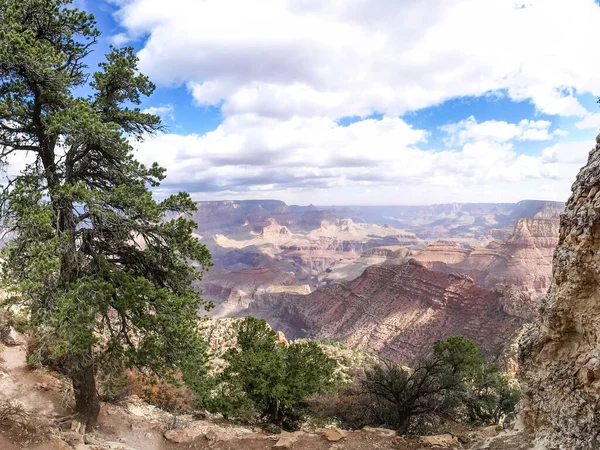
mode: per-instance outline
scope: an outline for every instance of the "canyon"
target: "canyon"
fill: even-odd
[[[457,272],[469,275],[480,285],[489,288],[493,288],[500,284],[515,285],[534,295],[545,293],[550,284],[553,252],[558,242],[559,218],[539,218],[519,218],[512,233],[505,241],[493,241],[485,247],[466,248],[456,243],[439,241],[432,244],[416,255],[415,259],[432,269],[446,273]]]
[[[550,286],[552,254],[558,241],[559,217],[563,207],[562,203],[529,200],[513,204],[456,204],[425,206],[343,207],[289,206],[279,200],[200,202],[194,218],[198,224],[196,233],[211,251],[215,265],[205,275],[200,285],[204,297],[216,305],[208,315],[218,318],[252,315],[266,319],[275,329],[282,330],[291,339],[311,337],[325,341],[332,340],[407,364],[416,358],[436,340],[454,334],[462,334],[474,340],[492,358],[498,357],[508,341],[518,334],[524,325],[536,317],[541,296]]]
[[[488,356],[498,356],[507,337],[511,336],[527,321],[509,309],[502,308],[506,301],[501,293],[483,288],[464,275],[446,274],[430,270],[416,260],[412,259],[398,265],[369,266],[356,280],[320,288],[308,295],[282,295],[270,296],[270,304],[260,299],[250,305],[249,314],[264,317],[277,328],[283,330],[288,338],[312,337],[324,341],[335,341],[342,342],[351,347],[373,352],[383,359],[399,361],[409,364],[429,350],[435,341],[450,335],[464,335],[477,343]]]

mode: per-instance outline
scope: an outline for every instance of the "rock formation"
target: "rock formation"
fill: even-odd
[[[480,285],[492,289],[501,284],[515,285],[532,294],[545,293],[550,284],[551,274],[552,255],[558,241],[559,218],[522,218],[518,220],[510,237],[504,241],[494,241],[482,248],[466,248],[456,243],[442,241],[431,244],[414,257],[430,268],[447,273],[458,272],[470,276]]]
[[[197,202],[198,211],[192,216],[197,223],[197,232],[202,235],[207,232],[214,231],[225,235],[239,227],[250,224],[261,223],[265,221],[269,218],[272,218],[282,225],[286,225],[294,219],[294,217],[290,209],[284,202],[275,200],[249,200],[245,201],[219,201]]]
[[[412,255],[412,251],[408,247],[398,246],[385,246],[381,247],[374,247],[363,252],[357,260],[349,260],[349,263],[339,262],[327,269],[323,275],[318,278],[326,285],[338,282],[349,281],[359,277],[368,266],[377,265],[383,265],[400,264],[404,262]]]
[[[408,363],[429,349],[436,340],[455,334],[462,334],[472,339],[485,350],[488,355],[497,355],[501,347],[526,321],[521,318],[508,315],[504,310],[500,294],[478,286],[468,277],[441,273],[429,270],[418,262],[412,260],[400,265],[369,266],[356,280],[321,288],[306,296],[280,296],[267,305],[259,301],[251,304],[250,314],[264,316],[276,328],[284,330],[289,337],[294,338],[306,335],[324,340],[337,340],[352,347],[373,351],[386,358]]]
[[[218,305],[210,314],[216,317],[222,317],[235,314],[246,309],[255,296],[264,293],[280,293],[307,294],[311,291],[308,285],[298,285],[294,273],[264,268],[253,268],[236,271],[228,271],[212,267],[205,275],[201,285],[204,298]]]
[[[478,238],[491,234],[496,238],[504,239],[506,235],[503,230],[508,227],[508,234],[519,218],[538,217],[550,218],[558,216],[562,211],[564,204],[557,202],[533,200],[524,200],[517,203],[471,203],[465,204],[457,203],[421,206],[375,206],[327,207],[339,217],[349,217],[356,221],[361,221],[382,225],[387,224],[416,233],[421,239]]]
[[[525,333],[520,342],[520,378],[522,389],[522,413],[524,425],[540,434],[550,433],[549,444],[551,448],[588,449],[600,449],[600,135],[596,146],[590,153],[587,164],[582,168],[572,188],[572,194],[561,217],[559,243],[554,255],[552,284],[543,302],[539,320]]]
[[[463,272],[474,278],[477,283],[491,288],[497,283],[511,283],[516,277],[518,283],[535,292],[546,289],[550,270],[550,250],[542,250],[542,256],[547,259],[543,276],[523,270],[517,262],[525,261],[524,267],[541,267],[519,257],[509,262],[506,268],[494,268],[494,272],[503,275],[498,279],[486,279],[489,271],[479,271],[482,259],[488,258],[486,263],[503,259],[490,257],[509,250],[505,249],[484,248],[493,239],[506,240],[516,222],[523,217],[554,217],[560,205],[552,202],[536,201],[525,201],[514,204],[457,204],[421,206],[336,207],[318,208],[314,206],[289,206],[282,202],[271,200],[198,202],[198,211],[193,217],[197,222],[197,236],[211,251],[215,268],[236,272],[255,268],[294,273],[298,285],[308,285],[312,290],[320,286],[352,279],[360,275],[366,266],[373,264],[399,264],[429,243],[421,238],[435,239],[446,238],[462,244],[446,248],[457,252],[451,260],[448,255],[436,254],[432,245],[423,254],[422,262],[432,268],[447,272]],[[463,264],[473,263],[472,271],[447,265],[458,263],[470,255]],[[206,292],[216,292],[218,282],[204,288]],[[378,254],[368,252],[374,247],[390,249]],[[228,296],[219,295],[216,299],[226,300]],[[393,248],[398,249],[400,253],[394,254]]]

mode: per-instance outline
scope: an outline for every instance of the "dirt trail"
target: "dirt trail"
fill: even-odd
[[[6,438],[1,434],[0,435],[0,449],[5,450],[19,450],[17,449],[19,448],[14,445]]]
[[[496,436],[485,439],[471,447],[470,450],[533,450],[531,449],[543,450],[542,448],[536,447],[531,436],[528,436],[522,433],[514,431],[508,431]]]
[[[27,411],[34,412],[37,416],[54,417],[67,414],[68,410],[60,406],[62,384],[59,378],[48,372],[41,370],[31,370],[28,366],[26,360],[26,349],[24,345],[7,347],[0,355],[3,360],[2,366],[4,370],[0,374],[0,391],[5,398],[18,400],[24,406]]]

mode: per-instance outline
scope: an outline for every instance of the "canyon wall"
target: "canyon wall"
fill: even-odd
[[[590,153],[587,165],[582,168],[572,188],[572,194],[561,217],[559,242],[554,254],[552,282],[548,293],[543,301],[538,321],[524,334],[520,342],[519,358],[522,393],[522,415],[524,425],[541,436],[547,435],[547,448],[582,449],[600,449],[600,135],[595,148]]]
[[[448,273],[456,272],[465,274],[471,277],[479,284],[491,290],[502,284],[514,285],[533,295],[545,293],[550,285],[552,270],[552,255],[558,242],[559,230],[559,218],[534,217],[534,218],[522,218],[518,220],[511,235],[505,241],[493,241],[485,247],[466,248],[454,242],[435,242],[417,254],[415,258],[431,269]]]
[[[477,285],[469,277],[431,271],[418,262],[410,260],[402,265],[369,266],[361,276],[352,281],[320,288],[309,295],[295,296],[264,297],[250,304],[249,314],[266,318],[272,326],[283,330],[292,338],[310,336],[324,341],[331,340],[340,341],[352,347],[372,351],[385,358],[404,363],[409,363],[429,350],[436,340],[452,335],[461,334],[475,341],[490,356],[497,356],[502,347],[527,320],[513,312],[517,309],[514,304],[518,297],[513,297],[508,301],[499,293],[488,290]]]

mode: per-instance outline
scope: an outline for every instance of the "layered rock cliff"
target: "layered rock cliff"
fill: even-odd
[[[491,291],[478,286],[468,277],[441,273],[429,270],[418,262],[411,260],[401,265],[370,266],[355,280],[322,288],[306,296],[285,296],[278,298],[273,297],[252,303],[250,313],[267,318],[273,326],[283,330],[292,338],[308,335],[323,340],[337,340],[355,348],[368,349],[387,359],[408,363],[428,350],[437,339],[460,333],[472,339],[485,350],[488,355],[497,355],[501,347],[519,328],[526,320],[506,314],[500,293]]]
[[[518,220],[510,237],[504,241],[493,241],[485,247],[468,249],[456,243],[438,242],[431,244],[414,257],[430,268],[447,273],[458,272],[470,276],[480,285],[492,289],[501,284],[515,285],[531,294],[545,293],[550,284],[551,274],[552,255],[558,241],[559,218],[522,218]]]
[[[304,295],[311,292],[309,285],[298,284],[294,273],[264,268],[254,268],[231,271],[217,268],[213,268],[205,274],[201,284],[202,293],[204,298],[213,302],[216,306],[210,313],[216,317],[223,317],[245,311],[256,296],[265,293],[288,293]]]
[[[539,320],[525,333],[520,342],[519,358],[522,393],[522,413],[524,425],[542,435],[549,433],[548,448],[591,449],[600,449],[600,135],[595,148],[590,153],[587,165],[582,168],[572,188],[572,194],[561,217],[559,242],[554,255],[552,284],[543,302]]]

